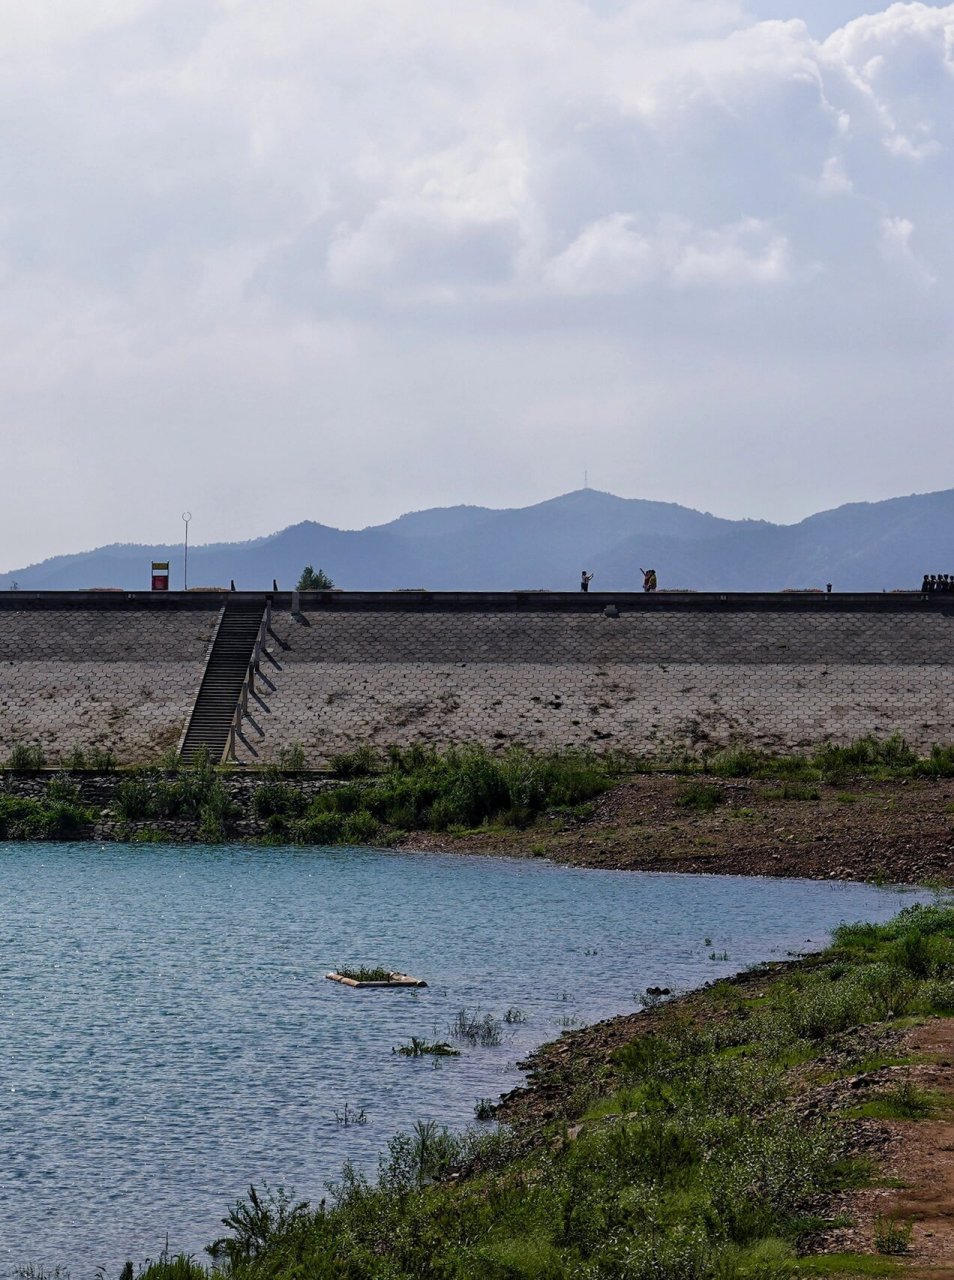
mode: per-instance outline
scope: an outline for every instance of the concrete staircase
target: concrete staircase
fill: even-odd
[[[180,752],[182,761],[189,764],[204,747],[212,762],[217,764],[222,756],[263,617],[262,604],[227,603],[208,660]]]

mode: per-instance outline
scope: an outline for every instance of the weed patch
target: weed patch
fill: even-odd
[[[907,1081],[852,1110],[851,1114],[860,1117],[890,1120],[919,1120],[927,1118],[935,1112],[940,1102],[938,1097],[916,1087]]]
[[[500,1021],[488,1013],[481,1014],[479,1010],[471,1011],[465,1008],[460,1008],[449,1028],[452,1039],[483,1047],[493,1047],[502,1043],[502,1031]]]
[[[4,768],[13,773],[25,773],[41,770],[47,761],[42,747],[38,744],[15,743],[12,747]]]
[[[393,1052],[401,1056],[412,1058],[418,1058],[423,1056],[446,1057],[460,1057],[460,1052],[445,1041],[429,1041],[425,1039],[412,1036],[409,1041],[395,1048]]]
[[[875,1246],[879,1253],[889,1255],[901,1255],[907,1253],[910,1247],[913,1229],[912,1224],[895,1218],[881,1217],[876,1221],[874,1235]]]
[[[725,802],[726,797],[725,792],[722,788],[714,785],[695,782],[691,782],[684,786],[677,798],[677,803],[683,807],[705,813],[712,812],[720,805]]]
[[[369,967],[365,966],[339,966],[335,970],[339,975],[359,982],[389,982],[391,977],[391,970],[378,966]]]

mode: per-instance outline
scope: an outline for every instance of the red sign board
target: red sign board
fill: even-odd
[[[152,585],[151,589],[154,591],[168,591],[169,581],[169,562],[152,562]]]

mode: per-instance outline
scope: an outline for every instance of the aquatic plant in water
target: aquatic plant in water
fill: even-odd
[[[439,1057],[453,1057],[460,1056],[460,1052],[445,1041],[429,1041],[423,1038],[412,1036],[410,1041],[395,1048],[393,1052],[406,1057],[415,1058],[428,1055]]]
[[[472,1012],[465,1008],[460,1008],[449,1028],[452,1039],[483,1047],[492,1047],[502,1044],[502,1031],[500,1021],[488,1013],[481,1014],[479,1009]]]

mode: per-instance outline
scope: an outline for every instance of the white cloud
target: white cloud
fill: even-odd
[[[72,541],[156,535],[164,516],[209,495],[208,536],[242,536],[309,515],[351,524],[444,500],[521,501],[574,483],[584,447],[567,423],[568,405],[588,426],[619,488],[745,514],[792,514],[844,497],[946,484],[946,370],[951,357],[952,251],[948,229],[954,147],[954,5],[893,4],[863,17],[864,0],[493,0],[475,8],[457,1],[305,0],[40,0],[7,8],[0,31],[0,423],[24,481],[0,515],[8,565]],[[864,458],[821,483],[816,457],[832,447],[832,413],[846,383],[873,389],[864,406]],[[751,475],[729,464],[743,440],[770,454],[781,410],[796,395],[805,449],[750,490]],[[914,361],[922,394],[900,463],[890,440]],[[176,459],[144,473],[136,461],[144,430]],[[689,464],[664,443],[698,417]],[[287,463],[322,439],[320,474]],[[283,442],[272,471],[252,465],[263,440]],[[24,529],[41,527],[48,541],[20,549]],[[39,522],[23,516],[54,493]],[[509,460],[505,479],[490,465],[497,452]],[[860,420],[838,420],[848,439],[861,429]],[[832,32],[823,15],[836,10],[844,24]]]
[[[548,265],[546,274],[556,293],[579,294],[623,293],[656,279],[665,267],[661,246],[639,231],[632,215],[615,213],[590,224],[560,253]]]
[[[905,217],[883,217],[881,224],[881,246],[884,257],[888,262],[899,266],[915,280],[925,285],[932,285],[936,283],[936,278],[925,264],[918,259],[911,242],[915,231],[914,223]]]
[[[687,246],[674,270],[674,279],[684,284],[730,285],[783,283],[790,278],[790,244],[784,235],[772,235],[764,223],[756,219],[747,219],[733,227],[705,234],[698,243]]]
[[[771,228],[758,219],[747,219],[723,228],[701,231],[682,221],[661,225],[650,235],[637,229],[633,216],[617,213],[590,225],[548,265],[547,277],[556,292],[580,296],[592,294],[624,294],[652,284],[718,286],[784,283],[790,276],[790,247],[786,237],[772,234]]]

